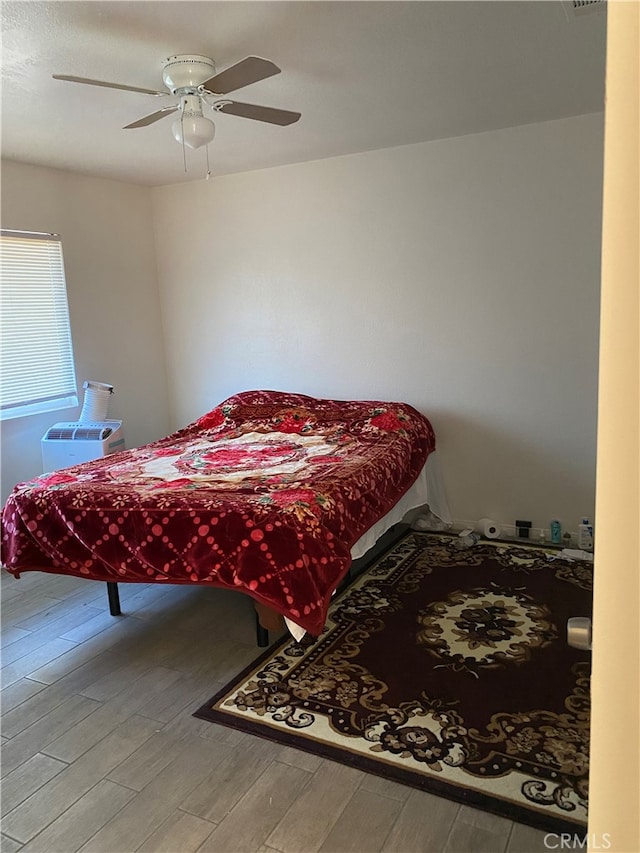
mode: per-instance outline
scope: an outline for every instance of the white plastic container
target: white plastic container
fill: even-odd
[[[590,523],[588,518],[583,518],[578,528],[578,548],[585,551],[593,551],[593,527]]]
[[[85,391],[84,404],[79,419],[81,423],[94,422],[98,422],[106,420],[110,396],[113,392],[113,386],[109,384],[92,381],[85,381],[83,387]]]

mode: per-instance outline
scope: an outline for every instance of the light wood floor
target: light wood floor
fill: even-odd
[[[103,583],[28,572],[19,581],[2,571],[2,850],[125,853],[132,851],[288,853],[398,851],[543,853],[545,833],[350,768],[191,717],[193,711],[257,654],[251,601],[233,592],[172,586],[120,585],[123,617],[110,617]]]

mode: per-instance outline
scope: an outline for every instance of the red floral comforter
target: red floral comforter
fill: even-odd
[[[429,421],[408,404],[369,401],[343,402],[272,391],[248,391],[231,397],[193,424],[151,444],[39,477],[14,489],[3,510],[2,562],[13,574],[32,569],[75,575],[105,581],[191,583],[240,589],[317,635],[322,630],[331,594],[348,569],[352,544],[374,523],[386,514],[416,479],[436,441]]]

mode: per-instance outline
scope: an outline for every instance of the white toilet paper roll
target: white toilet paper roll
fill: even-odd
[[[490,539],[496,539],[500,537],[501,533],[501,528],[499,524],[491,519],[487,518],[484,518],[479,520],[479,527],[483,536]]]

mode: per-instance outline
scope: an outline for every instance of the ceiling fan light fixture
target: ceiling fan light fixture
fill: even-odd
[[[126,125],[123,129],[134,129],[148,126],[179,110],[180,118],[172,123],[172,132],[175,139],[182,147],[186,172],[186,146],[193,150],[207,145],[214,140],[215,124],[203,115],[203,105],[215,111],[275,125],[284,126],[294,123],[301,117],[301,113],[228,100],[224,95],[280,73],[281,69],[269,60],[251,55],[220,72],[215,74],[215,63],[210,58],[195,54],[177,54],[169,57],[163,62],[163,82],[172,95],[179,97],[179,103],[164,107]],[[54,74],[55,79],[157,96],[162,96],[168,93],[146,88],[69,75]],[[580,0],[580,2],[605,2],[605,0]],[[207,146],[207,170],[208,166],[208,150]]]
[[[196,149],[208,144],[214,139],[215,131],[215,126],[213,121],[201,115],[183,116],[172,123],[172,129],[173,135],[176,141],[192,149]]]

